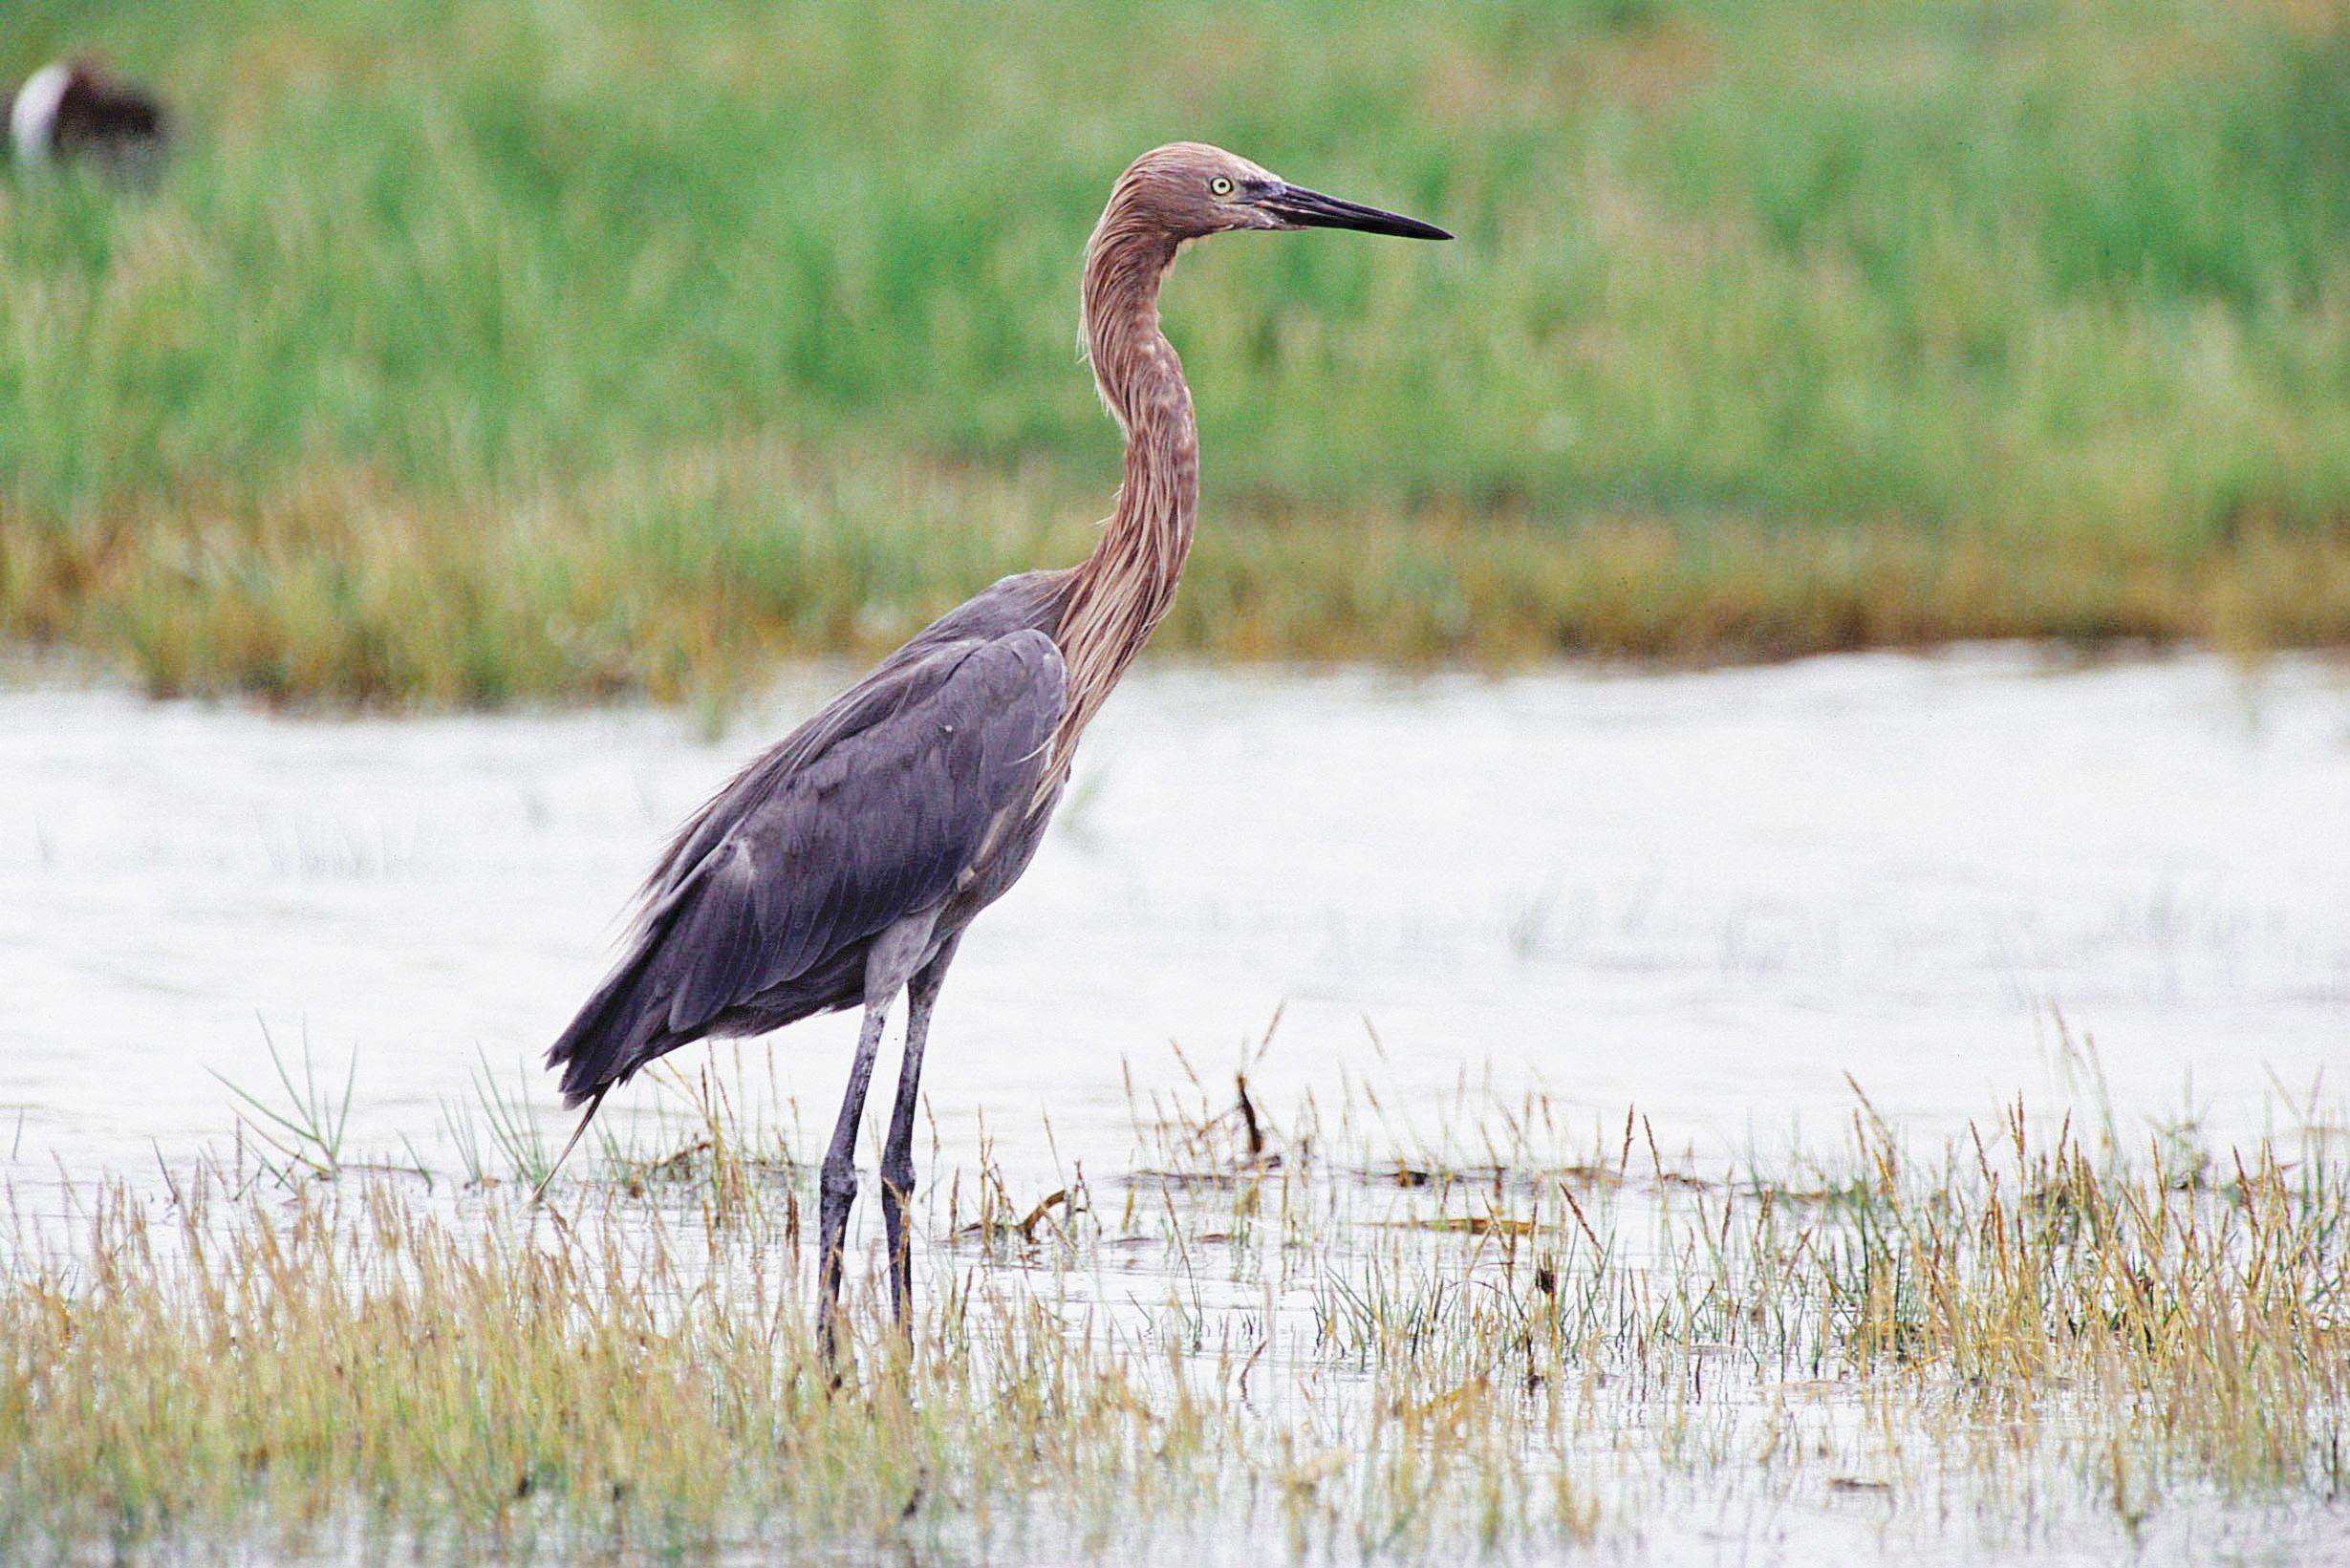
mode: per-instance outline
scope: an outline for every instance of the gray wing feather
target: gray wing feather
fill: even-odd
[[[744,770],[685,827],[655,876],[628,955],[548,1055],[573,1103],[725,1020],[725,1015],[810,974],[847,947],[948,897],[983,852],[1005,813],[1025,810],[1043,773],[1046,749],[1065,705],[1065,672],[1058,649],[1043,632],[1025,628],[991,637],[918,639]]]

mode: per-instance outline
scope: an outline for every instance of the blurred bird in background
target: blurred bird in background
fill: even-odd
[[[34,71],[12,96],[1,100],[11,161],[22,168],[55,163],[85,164],[116,178],[150,179],[160,167],[170,138],[170,118],[158,97],[147,88],[114,75],[99,55],[84,52],[66,61],[53,62]]]

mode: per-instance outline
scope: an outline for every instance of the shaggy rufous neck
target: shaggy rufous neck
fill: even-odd
[[[1054,739],[1054,764],[1047,772],[1048,785],[1064,778],[1075,740],[1171,606],[1192,540],[1197,499],[1197,442],[1192,404],[1177,354],[1159,329],[1158,290],[1177,252],[1177,241],[1132,210],[1124,184],[1114,195],[1088,247],[1083,286],[1083,326],[1089,355],[1102,398],[1126,434],[1124,477],[1113,513],[1090,556],[1074,570],[1057,636],[1067,669],[1067,708]]]

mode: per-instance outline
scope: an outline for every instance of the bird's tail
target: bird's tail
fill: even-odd
[[[651,944],[641,944],[612,971],[547,1053],[546,1065],[562,1072],[561,1088],[567,1106],[576,1106],[597,1098],[661,1051],[652,1043],[663,1032],[659,999],[646,995]]]
[[[654,1042],[663,1033],[660,999],[646,994],[651,944],[640,938],[637,945],[610,974],[546,1054],[547,1066],[562,1071],[561,1089],[567,1106],[586,1106],[576,1128],[531,1193],[531,1202],[537,1204],[559,1170],[578,1145],[611,1089],[669,1046]]]

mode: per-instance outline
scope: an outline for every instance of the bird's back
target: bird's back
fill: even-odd
[[[594,1096],[667,1051],[704,1036],[757,1033],[863,999],[866,953],[876,936],[902,919],[938,910],[936,942],[946,940],[1024,870],[1053,800],[1039,796],[1053,731],[1064,710],[1066,672],[1051,634],[1061,618],[1067,573],[1043,570],[1003,579],[938,619],[737,775],[682,827],[649,880],[627,954],[548,1054],[571,1104]]]

